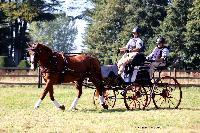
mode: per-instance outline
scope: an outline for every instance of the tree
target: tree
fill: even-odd
[[[0,11],[0,55],[3,56],[8,56],[9,52],[8,45],[9,47],[9,43],[11,42],[10,34],[11,35],[9,27],[7,26],[5,14],[4,16],[3,11]]]
[[[142,29],[144,38],[142,39],[146,42],[150,41],[150,37],[154,35],[155,33],[154,29],[160,26],[160,21],[162,21],[166,15],[165,7],[167,4],[167,0],[162,1],[142,0],[127,0],[123,1],[119,0],[95,0],[97,1],[90,0],[95,4],[95,8],[90,10],[86,13],[88,22],[90,23],[86,31],[85,39],[84,44],[88,46],[89,51],[94,51],[99,54],[99,59],[106,60],[101,58],[106,57],[115,58],[118,48],[123,46],[127,43],[131,36],[131,32],[135,25],[139,25]]]
[[[126,44],[127,41],[130,37],[131,30],[132,30],[134,26],[140,26],[142,30],[142,39],[144,42],[146,46],[147,53],[153,49],[154,45],[152,38],[154,38],[156,35],[156,29],[161,25],[159,24],[163,21],[167,14],[166,15],[166,10],[165,8],[168,4],[168,0],[161,0],[163,1],[155,0],[130,0],[126,7],[126,16],[124,20],[125,20],[125,24],[121,33],[120,38],[124,38],[122,44]]]
[[[199,53],[200,47],[200,0],[194,0],[192,6],[189,10],[188,19],[186,26],[187,31],[185,37],[186,35],[186,42],[184,46],[186,47],[186,51],[185,49],[183,56],[184,54],[184,61],[188,67],[192,67],[194,69],[200,70],[200,51]]]
[[[118,35],[120,32],[122,28],[123,22],[124,3],[126,3],[119,0],[113,0],[111,1],[96,1],[96,6],[93,12],[92,10],[89,11],[93,14],[90,17],[92,18],[92,22],[88,27],[87,32],[86,30],[85,42],[84,42],[87,46],[89,52],[93,52],[98,53],[99,59],[100,57],[103,63],[108,58],[114,58],[114,55],[116,55],[116,51],[119,46],[118,39]]]
[[[167,16],[160,27],[160,28],[157,33],[159,34],[157,35],[162,35],[167,38],[166,39],[168,43],[170,46],[170,61],[171,63],[175,60],[179,59],[183,54],[185,50],[184,43],[184,37],[185,39],[184,32],[186,31],[186,27],[185,27],[187,22],[188,8],[189,8],[191,4],[191,0],[173,0],[171,4],[169,4],[167,14]],[[183,62],[179,62],[180,65],[177,67],[183,67]]]
[[[62,15],[62,16],[59,17],[52,21],[40,22],[33,22],[30,26],[30,34],[33,39],[33,41],[38,41],[43,42],[45,43],[56,51],[61,51],[69,53],[70,52],[73,50],[77,49],[76,48],[74,45],[75,36],[77,35],[77,29],[75,26],[75,22],[72,17],[67,17]]]

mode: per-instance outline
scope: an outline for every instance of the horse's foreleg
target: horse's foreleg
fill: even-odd
[[[55,106],[56,107],[59,109],[64,110],[65,110],[65,106],[60,104],[60,103],[55,100],[53,94],[54,93],[53,90],[53,84],[52,87],[49,87],[49,95],[51,100]]]
[[[53,85],[52,85],[48,82],[47,82],[45,87],[42,93],[41,94],[40,98],[35,104],[34,108],[37,109],[38,109],[42,101],[45,97],[48,92],[49,88],[51,88],[52,87],[53,89]]]
[[[68,109],[70,110],[75,109],[76,111],[76,106],[78,102],[78,101],[80,98],[82,94],[82,84],[83,80],[79,80],[81,81],[76,81],[75,84],[77,92],[77,96],[72,103],[70,108]]]

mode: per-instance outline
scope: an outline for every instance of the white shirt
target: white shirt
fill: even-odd
[[[155,47],[151,54],[147,56],[147,59],[154,60],[162,58],[165,58],[169,56],[169,50],[167,48],[163,48],[162,50],[162,48],[160,49],[157,47]]]
[[[141,49],[143,45],[143,41],[139,38],[131,38],[128,42],[126,46],[125,47],[129,50],[131,50],[137,48]]]

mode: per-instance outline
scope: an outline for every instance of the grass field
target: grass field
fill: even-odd
[[[200,132],[200,88],[182,88],[183,94],[182,101],[178,109],[171,110],[167,109],[161,110],[154,108],[153,104],[150,105],[150,107],[143,111],[141,110],[127,111],[124,105],[122,100],[118,100],[115,108],[107,110],[99,109],[95,108],[92,102],[92,98],[94,90],[90,89],[83,89],[83,94],[77,106],[78,111],[61,111],[56,109],[50,100],[48,96],[45,99],[38,110],[33,109],[35,103],[38,99],[39,95],[42,90],[34,86],[9,87],[1,86],[0,89],[0,133],[24,132],[37,133],[52,133],[57,132],[62,133],[70,133],[68,132],[77,133],[102,133],[119,133],[126,132],[130,133],[141,132],[157,132],[164,133],[162,132],[177,133],[187,132],[196,133]],[[64,104],[68,109],[76,95],[76,91],[73,87],[67,86],[55,86],[54,88],[56,100]]]

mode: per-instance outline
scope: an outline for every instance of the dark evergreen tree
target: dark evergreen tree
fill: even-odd
[[[190,67],[197,70],[200,70],[200,0],[194,0],[192,6],[189,10],[188,19],[186,26],[187,32],[186,31],[186,36],[185,40],[186,42],[184,46],[186,50],[185,49],[183,56],[184,54],[184,62],[186,63],[187,67]]]
[[[191,4],[191,0],[173,0],[169,5],[168,7],[167,16],[160,27],[159,31],[158,29],[158,33],[161,37],[162,36],[166,37],[167,42],[170,46],[170,64],[173,65],[173,62],[179,60],[178,62],[179,62],[177,67],[182,68],[184,67],[183,59],[182,59],[185,48],[184,43],[184,37],[185,39],[184,32],[186,31],[186,27],[185,27],[187,22],[188,8],[189,8]]]
[[[8,47],[11,40],[10,36],[11,36],[10,28],[7,26],[5,14],[4,16],[3,11],[0,11],[0,55],[3,56],[7,56],[9,55],[9,51]]]
[[[156,30],[160,25],[160,24],[164,19],[166,16],[166,10],[165,8],[168,4],[168,0],[161,0],[163,1],[157,0],[130,0],[126,7],[125,14],[126,12],[125,23],[122,33],[121,32],[120,38],[123,38],[122,45],[126,44],[128,39],[129,39],[131,34],[130,34],[132,30],[136,25],[141,27],[142,31],[142,39],[144,42],[146,46],[146,49],[147,53],[152,50],[155,45],[154,42],[155,41],[151,39],[156,36]],[[153,47],[152,45],[153,43]]]

